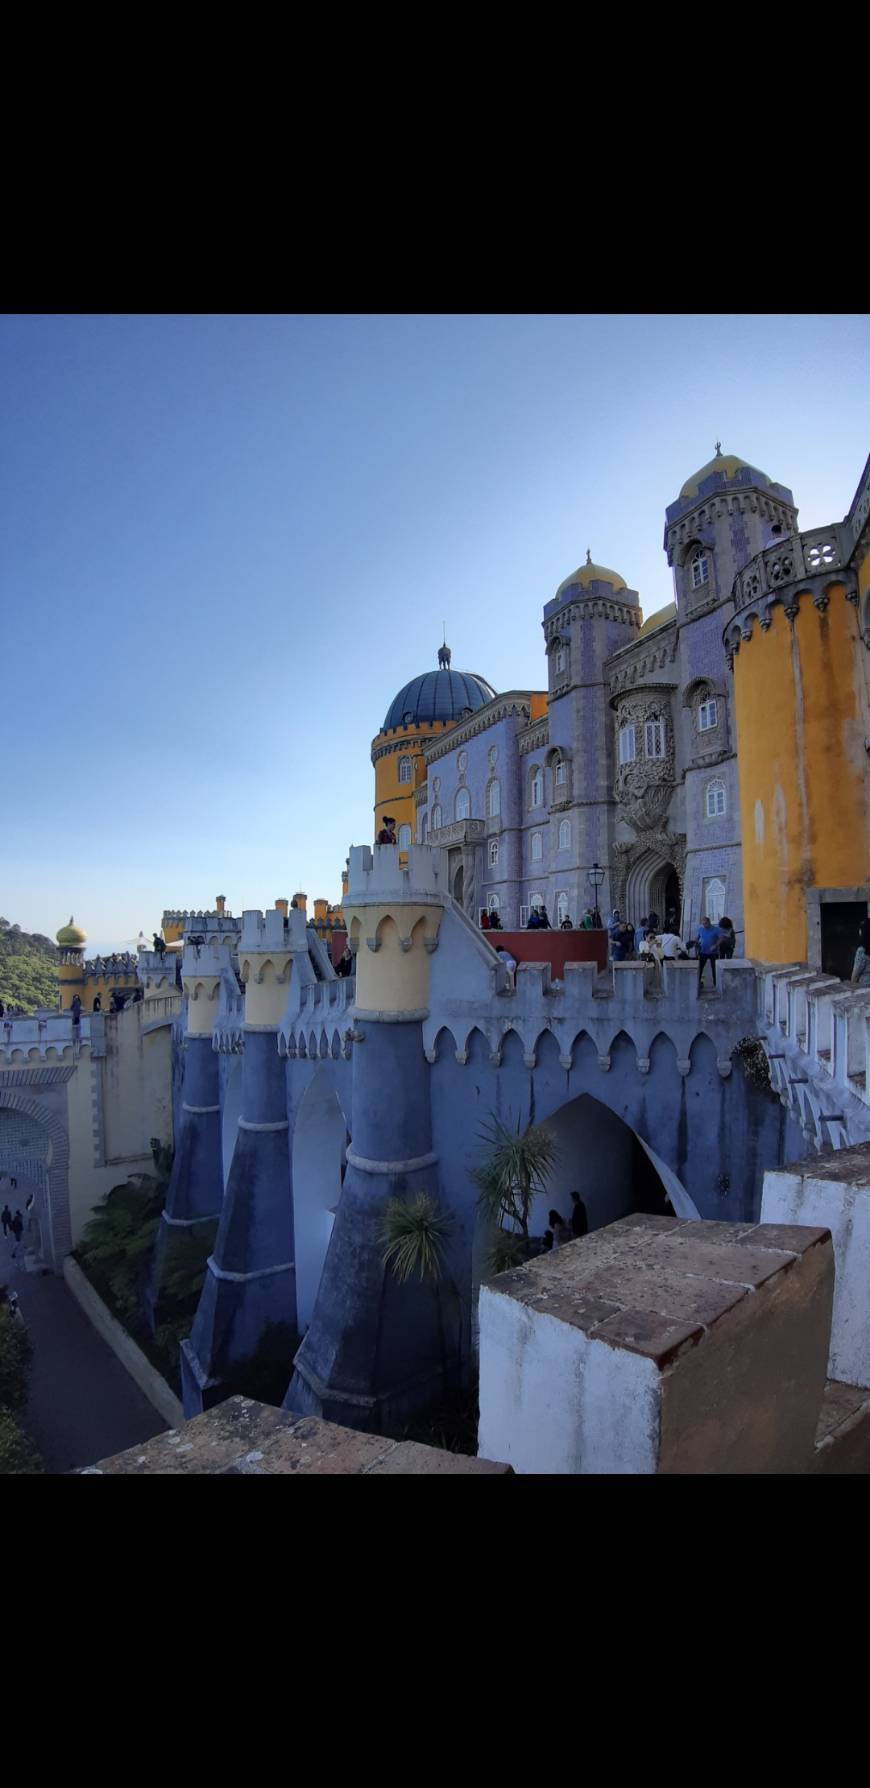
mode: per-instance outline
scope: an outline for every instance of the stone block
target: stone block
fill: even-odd
[[[818,1424],[812,1472],[818,1475],[865,1474],[870,1472],[870,1397],[866,1388],[830,1380],[826,1385],[824,1400]]]
[[[833,1288],[833,1249],[827,1229],[704,1222],[635,1215],[482,1284],[480,1295],[480,1452],[506,1460],[520,1473],[784,1472],[810,1470],[824,1386]]]
[[[761,1220],[779,1225],[824,1225],[832,1233],[836,1272],[828,1373],[833,1380],[870,1388],[870,1144],[861,1144],[822,1156],[816,1156],[764,1174]]]
[[[314,1417],[302,1417],[237,1395],[152,1440],[86,1468],[85,1475],[428,1475],[507,1475],[511,1468],[496,1462],[453,1454],[417,1443],[395,1440],[348,1429]]]

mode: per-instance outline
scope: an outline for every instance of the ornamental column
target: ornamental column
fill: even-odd
[[[190,1338],[182,1344],[182,1388],[186,1416],[200,1412],[227,1394],[221,1382],[226,1374],[258,1354],[267,1329],[285,1331],[289,1351],[297,1327],[285,1066],[277,1051],[277,1031],[287,1004],[292,952],[305,946],[303,913],[245,911],[238,951],[241,978],[245,986],[244,1050],[242,1071],[241,1116],[215,1244]]]
[[[433,1289],[415,1280],[400,1286],[384,1265],[383,1217],[387,1199],[426,1190],[438,1196],[438,1158],[432,1148],[429,1070],[423,1051],[422,1024],[428,1014],[431,952],[437,947],[446,885],[446,852],[417,845],[405,852],[385,845],[351,850],[344,908],[352,947],[357,951],[356,1004],[351,1010],[353,1141],[347,1152],[347,1170],[310,1327],[299,1350],[284,1407],[362,1429],[381,1429],[399,1422],[443,1393],[447,1346]]]

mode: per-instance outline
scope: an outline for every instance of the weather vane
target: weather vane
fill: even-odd
[[[586,563],[591,565],[591,548],[587,547],[587,556]]]
[[[721,455],[722,447],[721,441],[717,440],[715,444],[715,451],[717,456]]]

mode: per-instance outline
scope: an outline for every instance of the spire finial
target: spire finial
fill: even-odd
[[[715,450],[716,456],[721,455],[722,449],[722,445],[720,440],[715,441]]]
[[[587,547],[587,552],[586,561],[587,565],[592,564],[591,557],[591,548]]]

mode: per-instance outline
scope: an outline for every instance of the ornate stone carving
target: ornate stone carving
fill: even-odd
[[[645,725],[652,720],[660,721],[663,731],[664,754],[660,757],[647,757],[644,753],[618,766],[615,784],[615,795],[631,825],[638,831],[659,827],[664,819],[671,800],[675,783],[673,729],[667,692],[639,693],[620,699],[617,720],[618,728],[633,724],[636,730],[636,746],[645,747]]]
[[[625,911],[627,881],[632,868],[643,856],[652,851],[664,861],[673,863],[682,890],[683,885],[687,850],[685,834],[672,833],[664,829],[647,829],[639,831],[635,842],[616,842],[611,870],[611,893],[612,905],[621,911]]]

